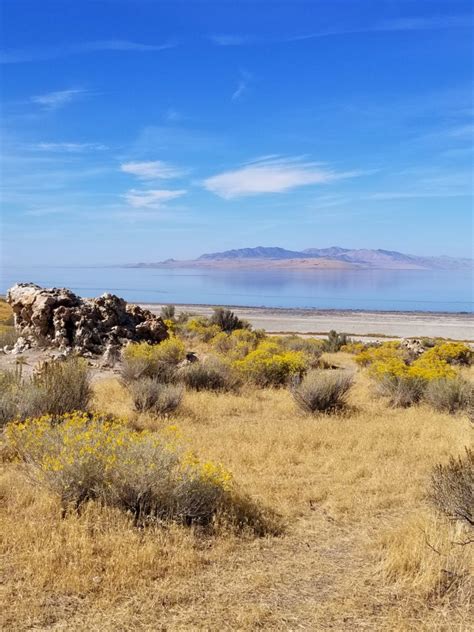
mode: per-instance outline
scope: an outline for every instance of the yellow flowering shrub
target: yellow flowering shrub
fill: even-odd
[[[453,342],[444,342],[435,345],[424,353],[422,357],[428,358],[434,360],[438,359],[446,362],[449,364],[470,364],[472,360],[473,352],[466,344]]]
[[[222,331],[213,337],[210,342],[211,346],[218,352],[232,359],[243,359],[249,352],[254,350],[265,336],[264,332],[260,331],[253,331],[249,329],[237,329],[229,333]]]
[[[318,367],[320,358],[325,348],[326,343],[325,340],[312,337],[306,338],[296,335],[292,335],[290,336],[280,337],[276,338],[275,342],[278,342],[285,350],[292,351],[302,352],[307,360],[308,366],[313,367]]]
[[[365,350],[369,348],[363,343],[361,342],[351,342],[341,347],[340,351],[347,353],[353,354],[354,355],[358,355],[365,351]]]
[[[56,493],[65,505],[72,504],[77,507],[86,501],[95,499],[131,512],[137,520],[150,519],[171,519],[187,523],[208,523],[232,487],[232,476],[222,465],[209,462],[202,462],[192,453],[184,450],[176,426],[170,426],[158,433],[132,430],[123,420],[102,415],[77,412],[56,417],[46,416],[7,425],[5,432],[7,447],[24,462],[32,479]]]
[[[383,362],[398,358],[402,358],[403,356],[400,347],[400,341],[388,341],[376,346],[368,347],[356,356],[355,361],[362,366],[367,366],[375,362]]]
[[[209,342],[211,339],[222,331],[218,325],[210,323],[208,319],[204,317],[197,317],[189,320],[183,327],[183,332],[203,342]]]
[[[171,382],[174,378],[174,373],[177,366],[186,356],[185,344],[179,339],[173,336],[158,344],[152,345],[145,342],[128,344],[122,352],[122,376],[127,381],[135,380],[141,377],[147,377],[156,378],[163,382]]]
[[[234,366],[241,373],[243,377],[256,384],[263,387],[268,386],[280,386],[286,384],[292,376],[300,376],[304,374],[307,369],[307,360],[304,353],[300,351],[285,351],[278,342],[266,340],[258,344],[258,347],[241,360],[234,361]]]
[[[156,345],[152,345],[145,342],[137,343],[132,343],[125,348],[123,354],[124,358],[130,358],[143,359],[152,362],[164,362],[172,364],[177,364],[183,360],[186,355],[185,346],[183,342],[177,338],[171,337]]]

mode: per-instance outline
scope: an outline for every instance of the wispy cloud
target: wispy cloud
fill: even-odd
[[[40,151],[53,152],[80,153],[90,151],[101,151],[109,149],[106,145],[98,143],[92,143],[58,142],[41,142],[31,146],[32,149]]]
[[[131,189],[124,196],[128,204],[135,208],[157,209],[162,207],[165,203],[182,196],[187,192],[184,190],[167,190],[163,189],[159,190],[143,190]]]
[[[65,56],[79,54],[87,54],[99,51],[134,52],[154,52],[168,49],[173,47],[177,44],[170,42],[159,44],[147,44],[124,40],[99,40],[74,44],[22,50],[5,50],[0,52],[0,64],[7,64],[40,61],[55,59]]]
[[[231,97],[231,101],[240,101],[248,90],[249,84],[253,76],[247,71],[241,70],[240,73],[240,78],[237,86]]]
[[[182,175],[183,171],[165,162],[157,160],[157,161],[132,162],[122,163],[120,166],[121,171],[135,176],[143,180],[164,179],[169,179],[178,177]]]
[[[460,15],[423,17],[407,17],[382,21],[378,23],[343,27],[345,26],[330,27],[313,32],[290,35],[284,35],[274,38],[264,38],[251,34],[224,34],[212,35],[208,38],[217,46],[240,46],[263,43],[280,43],[300,41],[335,36],[383,32],[401,32],[466,28],[473,27],[473,21],[472,14]]]
[[[225,199],[269,193],[280,193],[300,186],[316,184],[325,184],[336,180],[360,175],[361,172],[336,172],[313,162],[305,162],[297,158],[274,158],[251,163],[234,170],[224,172],[205,179],[203,184],[206,189]]]
[[[32,102],[41,106],[46,109],[51,110],[57,109],[70,103],[88,91],[81,89],[67,89],[65,90],[51,92],[31,97]]]

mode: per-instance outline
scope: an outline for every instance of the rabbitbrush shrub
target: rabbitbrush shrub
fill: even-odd
[[[202,462],[180,445],[175,426],[158,433],[133,430],[121,420],[97,415],[76,412],[59,416],[46,416],[8,425],[5,432],[8,449],[24,463],[30,479],[57,494],[65,506],[79,507],[86,501],[95,500],[130,512],[137,521],[153,519],[202,524],[208,523],[231,491],[232,477],[223,466],[209,462]]]
[[[145,377],[129,382],[128,389],[131,395],[135,410],[139,412],[150,412],[159,415],[165,415],[170,414],[175,411],[180,406],[183,396],[183,391],[182,387],[171,384],[164,384],[159,382],[154,378]]]
[[[152,345],[145,342],[129,344],[122,352],[122,376],[125,382],[133,381],[141,377],[146,377],[158,379],[159,381],[168,383],[174,381],[176,368],[181,361],[185,359],[186,353],[184,343],[180,340],[174,337],[170,337],[159,344]]]
[[[442,511],[451,518],[462,521],[470,527],[474,527],[474,450],[466,449],[465,455],[456,458],[452,457],[446,465],[437,465],[432,474],[430,497],[438,509]]]
[[[285,351],[278,342],[264,340],[259,344],[257,348],[241,360],[235,361],[234,365],[243,378],[261,387],[276,387],[288,384],[289,380],[295,377],[301,377],[307,371],[307,360],[303,352],[299,351]]]
[[[297,404],[306,412],[314,413],[319,412],[331,412],[341,408],[345,405],[349,390],[353,383],[353,377],[350,372],[343,370],[316,370],[308,373],[302,380],[302,381],[291,389],[294,398]]]
[[[295,335],[293,336],[287,336],[279,339],[282,346],[289,351],[293,351],[302,352],[307,359],[308,365],[313,368],[318,366],[322,354],[325,348],[325,341],[317,338],[304,338]]]

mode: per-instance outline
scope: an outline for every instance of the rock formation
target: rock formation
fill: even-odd
[[[31,283],[21,283],[12,287],[7,294],[7,300],[14,312],[15,327],[19,333],[22,347],[54,347],[64,351],[74,351],[83,355],[99,355],[106,351],[110,357],[129,341],[158,343],[168,337],[167,327],[161,318],[136,305],[128,304],[121,298],[108,293],[93,299],[82,299],[69,290],[62,288],[45,289]]]

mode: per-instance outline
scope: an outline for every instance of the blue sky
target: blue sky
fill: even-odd
[[[294,249],[335,245],[393,249],[416,254],[472,255],[472,155],[473,144],[472,3],[454,0],[341,0],[243,1],[61,0],[2,0],[2,197],[1,236],[4,263],[63,264],[155,261],[170,257],[191,258],[205,252],[247,246],[278,245]]]

